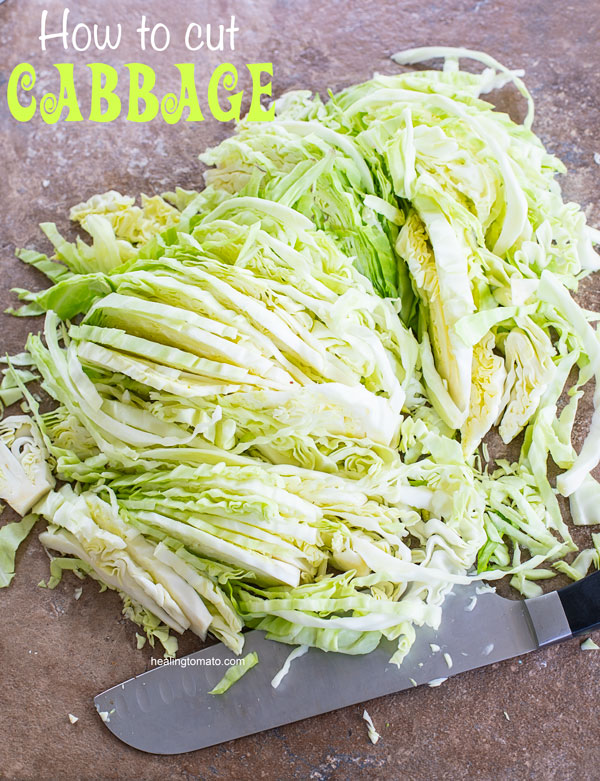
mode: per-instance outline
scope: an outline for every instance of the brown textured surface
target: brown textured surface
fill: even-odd
[[[428,779],[596,779],[600,762],[598,712],[600,652],[582,653],[575,641],[527,657],[454,678],[438,689],[423,688],[372,702],[368,708],[383,738],[376,747],[368,742],[359,706],[206,750],[177,757],[151,757],[124,746],[103,727],[92,706],[92,695],[146,668],[150,655],[136,651],[133,625],[119,619],[119,603],[115,594],[98,595],[95,584],[86,583],[79,603],[74,600],[75,579],[69,577],[53,592],[35,588],[47,574],[47,559],[34,536],[22,547],[12,588],[0,592],[0,777],[15,779],[245,779],[250,777],[333,779],[377,778]],[[598,128],[600,16],[596,0],[572,0],[568,5],[537,0],[496,3],[485,0],[384,1],[260,0],[204,3],[93,1],[71,3],[73,21],[119,22],[133,32],[142,12],[182,33],[187,21],[220,22],[234,12],[241,30],[233,62],[272,61],[276,95],[289,88],[335,89],[368,78],[373,70],[394,72],[387,55],[407,46],[441,43],[482,48],[512,67],[524,67],[537,104],[536,129],[546,144],[566,162],[570,175],[562,184],[569,198],[583,202],[591,224],[600,224],[599,170],[592,157],[600,148]],[[42,280],[12,259],[14,246],[43,246],[36,223],[56,219],[64,226],[69,205],[111,187],[131,194],[160,192],[175,185],[200,186],[197,151],[223,137],[229,129],[210,119],[200,125],[134,125],[121,121],[99,127],[88,124],[45,126],[38,120],[21,126],[7,115],[4,94],[1,99],[2,206],[0,304],[8,305],[12,285],[39,286]],[[100,58],[94,53],[67,56],[56,43],[45,56],[38,52],[39,13],[48,7],[55,21],[64,4],[55,0],[6,0],[0,7],[0,82],[4,85],[14,64],[27,59],[35,64],[43,87],[55,88],[51,62],[75,60],[80,65]],[[118,53],[102,57],[116,66],[137,59],[155,66],[166,89],[175,88],[171,64],[192,57],[174,46],[164,54],[139,55],[129,31]],[[1,316],[1,351],[19,351],[31,323]],[[202,80],[225,55],[202,53],[197,58]],[[582,291],[586,306],[598,306],[600,286],[588,281]],[[193,637],[180,644],[185,652],[195,648]],[[73,727],[66,718],[69,711],[80,718]],[[519,101],[509,103],[519,113]]]

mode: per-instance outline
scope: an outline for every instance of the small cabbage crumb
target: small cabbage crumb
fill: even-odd
[[[590,638],[589,638],[583,642],[580,646],[581,650],[600,650],[600,646],[599,646]]]
[[[414,678],[409,678],[410,681],[413,686],[413,687],[417,687],[417,683]]]
[[[600,153],[596,152],[594,154],[594,160],[596,164],[600,165]]]
[[[429,687],[437,687],[439,686],[446,681],[447,681],[447,677],[443,677],[439,678],[436,678],[427,683]]]
[[[492,652],[494,648],[494,645],[495,644],[491,643],[484,647],[483,652],[482,650],[483,655],[487,656]]]
[[[288,673],[290,669],[291,662],[307,653],[309,649],[309,645],[301,645],[291,651],[287,657],[282,667],[274,677],[271,682],[272,688],[278,688],[278,687],[283,679]]]
[[[510,721],[510,718],[507,712],[505,711],[503,712],[505,717],[507,721]]]
[[[74,590],[74,596],[75,600],[79,600],[82,594],[83,588],[81,587],[79,587]]]
[[[370,740],[375,745],[379,740],[381,736],[377,731],[369,714],[367,710],[365,709],[362,717],[367,724],[368,736]]]
[[[444,659],[449,669],[451,669],[453,665],[453,662],[451,657],[449,653],[444,653]]]
[[[147,637],[140,634],[136,632],[137,649],[139,650],[143,648],[147,641]]]
[[[475,591],[477,595],[481,595],[487,593],[495,593],[496,589],[488,584],[484,584],[476,587]]]
[[[430,643],[430,646],[432,653],[436,653],[440,651],[440,646],[434,643]]]
[[[476,605],[477,601],[477,596],[473,596],[470,601],[468,605],[465,608],[465,612],[469,612],[473,611]]]
[[[110,717],[109,712],[105,711],[98,711],[99,715],[102,720],[102,721],[106,723],[110,721]]]
[[[68,717],[71,724],[75,724],[79,719],[75,716],[69,712]]]

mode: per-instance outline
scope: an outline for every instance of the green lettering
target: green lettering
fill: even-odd
[[[59,62],[54,65],[60,76],[59,92],[56,96],[53,92],[47,92],[40,101],[40,115],[47,125],[54,125],[62,117],[63,109],[67,108],[67,115],[64,122],[84,122],[77,100],[77,95],[73,73],[75,67],[72,62]]]
[[[130,74],[129,97],[129,107],[127,120],[134,122],[141,123],[149,122],[156,117],[159,111],[159,101],[152,91],[156,81],[156,77],[152,68],[146,65],[139,63],[129,63],[125,65],[129,70]],[[139,106],[140,100],[144,102],[144,111],[140,113]]]
[[[40,101],[40,114],[45,123],[50,124],[54,124],[60,119],[64,109],[66,108],[68,113],[64,121],[71,122],[83,121],[83,117],[79,109],[74,81],[74,63],[60,63],[53,66],[58,70],[60,77],[59,93],[56,95],[52,93],[46,93]]]
[[[121,111],[121,101],[118,95],[114,92],[118,83],[118,73],[116,69],[108,64],[100,63],[92,63],[87,66],[92,71],[92,87],[90,113],[89,117],[90,121],[101,123],[111,122],[119,116]],[[103,99],[106,103],[106,111],[102,111],[102,103]],[[104,86],[101,84],[104,77]]]
[[[9,109],[13,117],[20,122],[26,122],[32,119],[35,114],[36,108],[36,101],[33,96],[28,105],[24,106],[18,101],[18,90],[19,86],[24,90],[29,91],[34,87],[36,80],[36,73],[34,67],[29,63],[21,63],[13,69],[8,82],[7,91],[7,100]]]
[[[174,124],[180,121],[185,108],[189,108],[189,113],[186,119],[187,122],[199,122],[204,120],[199,103],[195,81],[195,63],[183,63],[174,65],[180,72],[180,81],[181,85],[179,98],[173,93],[169,93],[164,96],[161,102],[161,112],[164,120],[169,124]]]
[[[223,86],[230,92],[234,90],[237,84],[237,71],[234,65],[230,63],[223,63],[216,68],[211,77],[208,88],[208,103],[213,116],[219,121],[226,122],[233,120],[239,120],[243,94],[243,90],[228,98],[230,106],[230,110],[224,112],[219,103],[219,85],[222,78],[223,80]]]
[[[268,110],[264,109],[260,101],[262,95],[272,96],[272,83],[271,79],[265,86],[261,85],[261,77],[262,73],[268,73],[272,78],[273,72],[273,67],[272,63],[256,63],[246,65],[249,71],[252,79],[252,95],[250,108],[246,119],[249,121],[270,121],[274,119],[275,113],[275,109],[274,105]]]

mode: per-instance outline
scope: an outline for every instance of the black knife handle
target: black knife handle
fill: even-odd
[[[561,589],[557,592],[573,635],[580,634],[600,627],[600,570]]]

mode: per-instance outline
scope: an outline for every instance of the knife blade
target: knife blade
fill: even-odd
[[[294,662],[290,671],[276,690],[270,685],[292,648],[270,640],[258,629],[247,633],[243,652],[257,651],[260,662],[223,695],[215,696],[208,693],[221,678],[236,656],[221,643],[148,671],[95,696],[94,703],[109,730],[119,739],[144,752],[173,755],[203,748],[426,683],[438,683],[440,679],[517,656],[598,626],[600,619],[600,571],[557,592],[525,600],[509,600],[491,592],[483,593],[474,585],[455,587],[444,603],[440,628],[419,628],[415,642],[400,668],[388,662],[396,645],[383,641],[375,651],[361,657],[323,652],[314,648]]]

